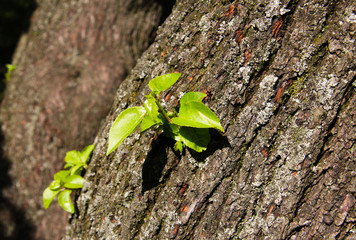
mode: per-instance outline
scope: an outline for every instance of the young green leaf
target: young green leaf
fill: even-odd
[[[181,105],[179,112],[178,117],[172,118],[172,122],[177,125],[190,127],[201,128],[215,128],[223,132],[224,132],[219,120],[215,114],[211,111],[209,107],[200,102],[192,101]]]
[[[201,102],[204,98],[205,96],[206,98],[207,94],[200,92],[189,92],[185,94],[180,100],[180,104],[182,105],[192,101]]]
[[[54,179],[57,180],[59,180],[63,182],[64,182],[64,180],[70,173],[70,171],[68,170],[62,170],[58,172],[54,175]]]
[[[180,136],[181,140],[185,145],[194,150],[198,152],[200,152],[205,151],[210,140],[210,136],[209,131],[207,128],[197,128],[185,127],[181,127],[179,131]]]
[[[69,169],[70,173],[70,175],[80,174],[78,173],[83,169],[83,165],[82,164],[78,164],[78,165],[73,166]]]
[[[84,178],[78,175],[72,175],[67,177],[64,180],[65,184],[64,185],[65,188],[76,189],[81,188],[83,187],[84,179]]]
[[[82,164],[86,164],[88,160],[90,155],[93,151],[95,146],[93,145],[89,145],[85,147],[80,153],[80,157]]]
[[[157,93],[158,94],[162,91],[163,91],[169,88],[178,80],[181,75],[181,73],[172,73],[170,74],[162,75],[157,77],[153,79],[149,82],[149,87],[152,91]]]
[[[158,111],[158,107],[156,103],[155,98],[150,95],[146,95],[146,101],[144,103],[144,107],[149,116],[154,120],[158,117],[159,112]]]
[[[5,67],[7,68],[7,72],[5,74],[5,80],[8,81],[10,80],[11,73],[16,69],[16,65],[8,64],[6,64]]]
[[[59,180],[55,180],[53,181],[52,181],[49,187],[50,190],[55,191],[60,189],[61,187],[61,181]]]
[[[65,158],[65,162],[67,162],[66,167],[67,165],[70,166],[78,164],[81,164],[81,156],[80,152],[76,151],[77,150],[73,150],[68,152],[67,151]]]
[[[143,119],[141,125],[141,132],[143,132],[147,130],[153,126],[156,125],[156,122],[152,120],[151,116],[150,115],[146,115]]]
[[[56,190],[51,190],[49,187],[45,189],[43,193],[43,204],[45,209],[47,209],[50,205],[52,201],[55,197],[60,191],[60,189]]]
[[[66,165],[65,163],[64,169],[73,167],[74,165],[71,163],[67,163]]]
[[[183,152],[184,144],[180,141],[176,141],[175,146],[174,144],[174,149],[175,151],[179,151],[181,154]]]
[[[146,111],[144,107],[132,107],[127,109],[120,113],[120,115],[118,116],[110,129],[109,134],[109,140],[107,154],[108,155],[117,148],[122,141],[128,136],[135,131],[138,126],[141,122],[146,113]]]
[[[58,197],[58,202],[63,209],[68,212],[73,213],[75,212],[74,206],[71,200],[70,195],[72,191],[73,190],[65,190],[61,192]]]

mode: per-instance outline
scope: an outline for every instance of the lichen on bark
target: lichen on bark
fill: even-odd
[[[355,43],[353,39],[355,28],[354,13],[349,11],[355,6],[351,1],[216,1],[199,1],[185,0],[177,2],[171,15],[160,28],[156,39],[118,90],[112,110],[96,137],[96,147],[86,177],[86,182],[77,200],[78,212],[74,214],[68,226],[66,239],[267,239],[314,239],[355,236],[355,217],[353,212],[355,205],[354,175],[351,169],[355,163],[355,103],[355,89],[352,85],[355,81]],[[226,131],[225,135],[212,131],[212,141],[207,151],[201,154],[189,151],[180,157],[172,151],[172,143],[151,131],[141,136],[137,133],[126,139],[120,147],[109,156],[105,156],[109,128],[117,115],[128,106],[138,105],[148,91],[147,82],[155,76],[174,71],[182,72],[182,77],[170,92],[171,96],[166,104],[173,107],[181,92],[192,91],[209,91],[211,95],[206,104],[216,113]],[[148,171],[158,173],[155,178],[149,177]],[[337,197],[331,198],[336,191]]]

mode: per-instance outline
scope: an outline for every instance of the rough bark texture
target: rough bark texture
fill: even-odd
[[[177,2],[171,15],[159,30],[156,40],[141,58],[127,79],[120,86],[112,110],[95,141],[96,147],[88,170],[85,176],[86,182],[77,200],[78,210],[72,217],[68,226],[66,239],[286,239],[355,239],[355,191],[356,125],[355,86],[355,1],[323,1],[319,0],[283,1],[256,0],[248,1],[181,0]],[[208,150],[201,154],[188,151],[181,157],[172,151],[172,142],[152,131],[139,136],[139,131],[129,137],[109,157],[105,156],[109,128],[117,115],[127,107],[141,104],[148,90],[147,82],[155,76],[174,71],[182,72],[182,77],[171,91],[162,95],[167,100],[167,106],[174,106],[182,92],[208,90],[211,96],[207,104],[218,116],[226,130],[224,135],[211,130],[212,137]]]
[[[4,138],[4,151],[7,158],[2,160],[2,181],[1,188],[7,187],[1,196],[0,217],[2,224],[0,238],[27,239],[60,239],[64,233],[66,218],[66,213],[55,204],[45,211],[42,205],[42,192],[53,178],[53,174],[63,167],[65,152],[74,149],[80,149],[86,145],[91,144],[98,130],[100,122],[107,114],[111,107],[115,91],[130,69],[134,66],[137,59],[152,41],[156,30],[163,18],[165,9],[172,1],[163,4],[153,0],[130,0],[118,1],[102,0],[88,1],[84,0],[78,1],[63,0],[59,1],[38,1],[38,8],[33,16],[30,30],[21,40],[12,61],[17,67],[7,87],[6,94],[1,107],[1,119]]]

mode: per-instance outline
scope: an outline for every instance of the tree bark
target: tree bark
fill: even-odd
[[[172,2],[164,3],[152,0],[132,0],[118,1],[102,0],[88,1],[84,0],[78,1],[60,0],[62,1],[38,1],[39,6],[32,18],[32,22],[29,32],[23,36],[12,61],[17,67],[8,83],[1,109],[1,119],[4,138],[4,151],[5,157],[2,161],[2,180],[1,188],[5,188],[1,196],[0,217],[2,224],[0,238],[19,239],[60,239],[64,233],[66,218],[66,213],[55,204],[45,211],[42,204],[42,193],[51,181],[55,172],[63,168],[65,152],[74,149],[80,149],[92,143],[100,123],[105,117],[110,109],[116,89],[134,65],[137,59],[153,40],[156,29],[162,21]]]
[[[71,216],[65,239],[298,239],[355,239],[355,231],[355,162],[356,115],[355,94],[355,1],[292,1],[263,1],[179,0],[172,13],[159,30],[156,40],[140,59],[131,73],[119,87],[113,107],[95,140],[95,148],[85,179],[85,184],[76,202],[79,210]],[[121,111],[128,107],[140,105],[148,91],[148,81],[156,76],[175,71],[181,72],[182,76],[172,89],[162,95],[168,107],[174,106],[182,93],[190,91],[206,91],[211,94],[207,104],[221,120],[226,133],[211,131],[212,139],[206,152],[199,153],[188,150],[181,156],[172,150],[172,142],[152,130],[140,136],[138,131],[130,136],[110,155],[106,156],[108,132],[112,123]]]

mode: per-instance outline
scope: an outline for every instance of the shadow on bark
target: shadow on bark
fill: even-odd
[[[9,161],[5,158],[3,153],[2,148],[4,140],[2,132],[0,130],[0,239],[5,240],[9,240],[26,239],[30,240],[33,239],[34,229],[33,225],[28,221],[26,220],[24,211],[15,207],[3,194],[3,189],[11,186],[12,182],[8,172],[11,166]],[[11,232],[6,232],[5,229],[9,229],[8,225],[11,225]]]
[[[156,187],[160,184],[163,173],[164,168],[167,163],[167,151],[169,147],[173,149],[174,143],[175,141],[161,133],[157,138],[157,139],[152,141],[152,148],[148,154],[146,159],[143,165],[142,174],[142,193],[146,192],[146,191]]]
[[[196,161],[201,162],[205,161],[205,160],[208,156],[213,155],[216,150],[221,149],[225,147],[231,147],[227,137],[222,135],[220,132],[214,129],[209,129],[211,139],[208,145],[207,150],[200,153],[193,150],[189,149],[189,151],[191,155]]]
[[[176,0],[156,0],[156,2],[162,6],[163,12],[162,10],[162,15],[160,21],[160,25],[162,24],[171,13],[174,5],[176,2]]]
[[[148,154],[146,159],[143,165],[142,174],[142,193],[143,195],[146,191],[156,187],[164,181],[169,175],[171,171],[179,161],[175,161],[170,165],[168,170],[164,171],[164,169],[167,164],[167,154],[169,147],[176,156],[176,158],[180,159],[181,155],[173,150],[175,142],[174,140],[168,137],[161,133],[156,140],[152,141],[152,149]],[[211,155],[217,150],[226,147],[231,147],[228,141],[227,137],[223,136],[216,130],[210,129],[211,140],[209,143],[206,151],[200,153],[195,151],[188,148],[183,151],[183,156],[187,149],[191,155],[196,161],[201,162],[205,161],[206,158]]]

